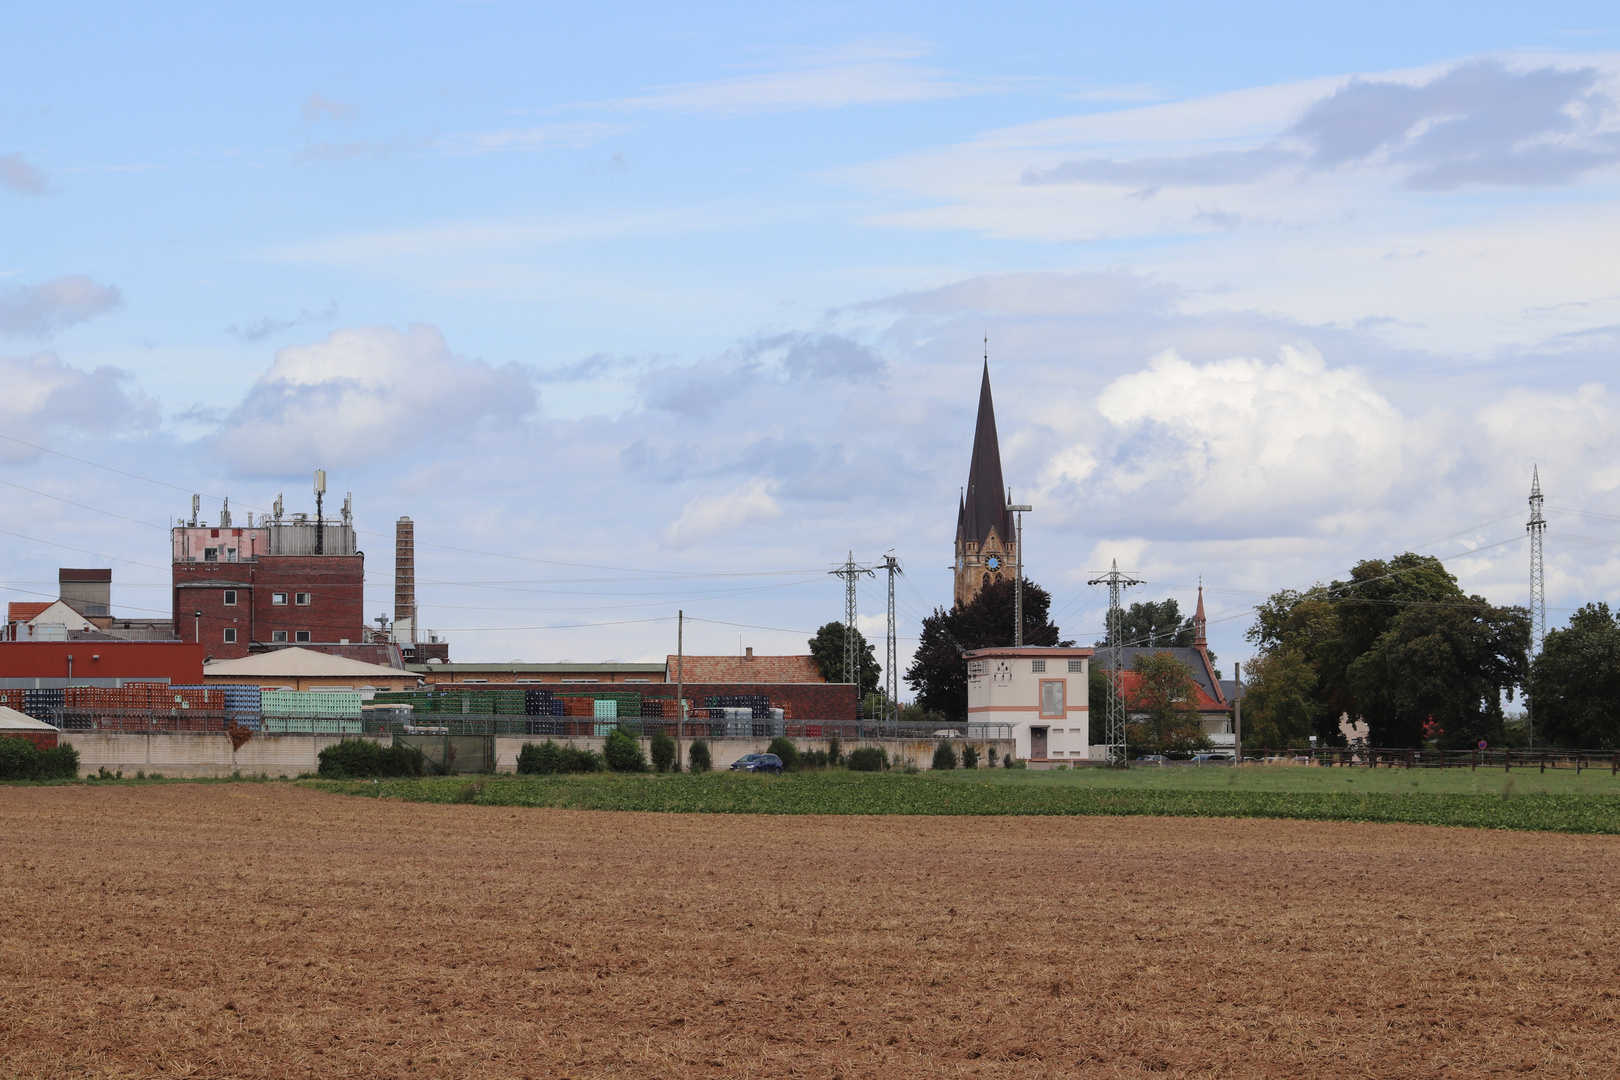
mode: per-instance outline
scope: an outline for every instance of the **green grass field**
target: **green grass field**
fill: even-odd
[[[773,777],[726,773],[656,776],[613,775],[461,777],[351,782],[302,781],[310,787],[335,793],[426,802],[692,813],[793,814],[1036,815],[1251,817],[1403,823],[1540,831],[1620,834],[1620,784],[1605,771],[1582,774],[1519,772],[1509,776],[1464,770],[1421,772],[1283,768],[1108,770],[1047,771],[1001,770],[908,775],[851,773],[838,770]]]

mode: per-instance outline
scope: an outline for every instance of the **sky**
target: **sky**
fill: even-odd
[[[675,651],[677,610],[691,653],[791,652],[844,609],[835,564],[897,556],[900,649],[908,657],[924,614],[950,601],[956,499],[967,474],[980,371],[988,349],[1006,478],[1025,515],[1026,572],[1049,591],[1064,638],[1100,638],[1107,596],[1086,583],[1114,563],[1143,581],[1126,599],[1194,601],[1201,581],[1220,663],[1246,659],[1254,603],[1408,550],[1441,557],[1466,589],[1507,605],[1528,601],[1527,493],[1536,467],[1548,502],[1548,626],[1620,590],[1620,414],[1613,360],[1620,341],[1620,8],[1600,3],[1118,4],[599,4],[491,3],[281,4],[245,13],[202,4],[33,6],[10,13],[0,98],[0,588],[8,601],[54,596],[58,566],[110,566],[120,615],[168,614],[167,528],[200,493],[203,513],[313,509],[312,469],[352,496],[367,568],[367,617],[390,610],[392,522],[415,520],[421,625],[447,636],[454,660],[650,660]],[[887,580],[861,584],[861,627],[884,633]]]

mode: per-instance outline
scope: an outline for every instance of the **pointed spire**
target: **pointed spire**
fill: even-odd
[[[1539,469],[1538,465],[1533,465],[1533,481],[1530,496],[1532,498],[1541,497],[1541,491],[1539,485]]]
[[[1202,584],[1200,575],[1197,604],[1194,619],[1194,647],[1203,648],[1207,647],[1206,627],[1207,623],[1202,592]]]
[[[1003,493],[1005,489],[999,453],[999,445],[986,355],[982,376],[976,427],[962,522],[965,541],[983,543],[993,527],[1005,545],[1012,539]]]

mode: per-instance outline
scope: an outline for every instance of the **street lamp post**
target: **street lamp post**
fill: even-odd
[[[1014,647],[1021,647],[1023,635],[1022,574],[1022,512],[1032,511],[1032,506],[1027,504],[1013,504],[1009,502],[1006,508],[1007,512],[1016,513],[1015,570],[1015,632]]]

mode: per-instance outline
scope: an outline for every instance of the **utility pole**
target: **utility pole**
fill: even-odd
[[[885,555],[883,564],[888,576],[888,600],[885,681],[886,711],[898,738],[898,689],[899,679],[897,669],[897,625],[895,591],[895,578],[900,569],[899,561],[891,552]]]
[[[684,629],[684,610],[678,610],[677,683],[676,714],[676,741],[677,753],[675,761],[676,771],[680,771],[682,764],[682,734],[685,716],[683,673],[684,645],[683,641]]]
[[[1240,765],[1243,761],[1241,713],[1242,684],[1241,679],[1241,663],[1234,663],[1234,765]]]
[[[1024,620],[1023,615],[1022,586],[1022,512],[1032,511],[1032,506],[1025,504],[1012,504],[1009,490],[1006,511],[1017,514],[1015,534],[1015,624],[1014,647],[1021,647],[1023,643]]]
[[[1530,513],[1527,529],[1531,542],[1530,590],[1531,638],[1530,654],[1532,659],[1540,653],[1546,632],[1545,597],[1543,551],[1543,534],[1547,525],[1543,515],[1543,497],[1539,483],[1539,467],[1533,465],[1533,480],[1528,502]],[[1527,709],[1527,720],[1529,745],[1534,746],[1534,703],[1532,699]]]
[[[1128,767],[1124,709],[1122,697],[1122,641],[1123,631],[1121,597],[1123,589],[1143,583],[1119,572],[1116,558],[1107,574],[1089,581],[1090,585],[1106,584],[1109,588],[1109,605],[1107,638],[1111,665],[1110,680],[1111,694],[1107,704],[1106,737],[1110,764],[1122,768]]]
[[[844,565],[828,573],[844,579],[846,586],[844,651],[844,678],[846,682],[855,683],[859,717],[860,687],[860,651],[858,647],[857,614],[857,579],[862,576],[873,577],[873,569],[855,564],[851,550]]]

